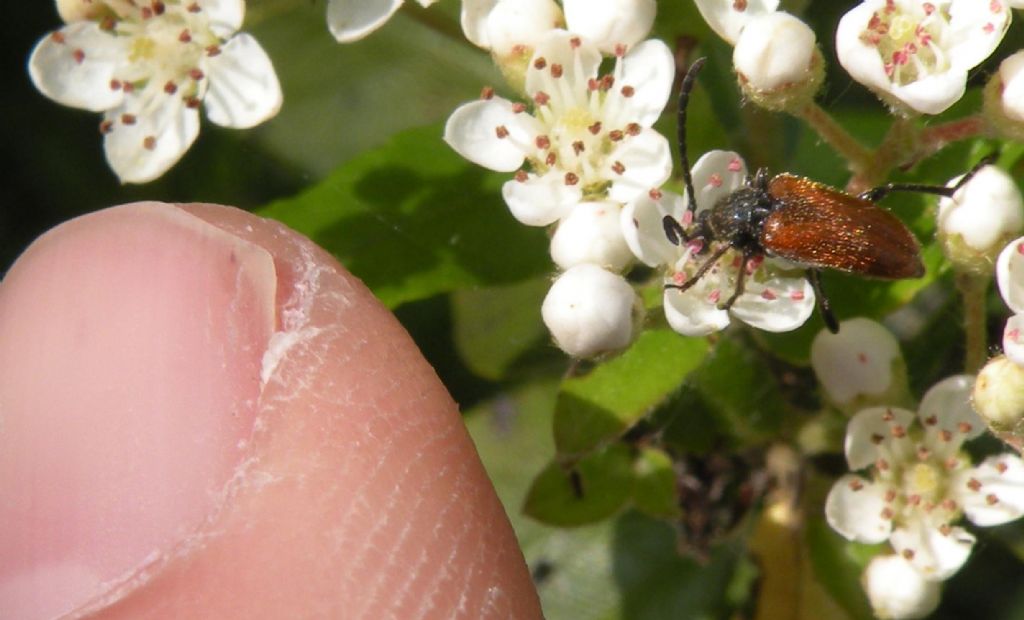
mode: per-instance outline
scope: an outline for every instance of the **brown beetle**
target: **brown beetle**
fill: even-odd
[[[724,197],[696,217],[693,226],[688,231],[673,217],[665,216],[663,223],[667,237],[674,244],[701,239],[702,253],[711,253],[689,279],[681,284],[665,284],[666,288],[686,290],[699,281],[730,248],[741,252],[744,264],[754,257],[778,257],[805,267],[826,326],[834,333],[838,331],[838,325],[820,283],[820,270],[826,268],[871,277],[886,279],[916,278],[924,274],[919,245],[915,237],[897,217],[875,203],[889,193],[899,191],[925,193],[951,197],[982,167],[995,159],[991,156],[983,160],[951,187],[916,184],[887,184],[855,196],[821,183],[786,173],[771,177],[763,167],[739,189]],[[686,106],[697,75],[706,60],[702,57],[691,65],[681,84],[678,115],[679,149],[691,217],[697,210],[686,148]],[[743,292],[746,269],[739,269],[735,291],[719,308],[728,310]],[[710,247],[714,241],[725,242],[712,252]]]

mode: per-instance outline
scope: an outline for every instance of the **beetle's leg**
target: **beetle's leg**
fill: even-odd
[[[733,294],[727,299],[725,303],[718,306],[719,310],[727,310],[732,307],[740,295],[744,292],[748,261],[752,258],[753,253],[745,250],[742,255],[742,259],[736,283]]]
[[[688,280],[681,284],[665,284],[664,288],[678,289],[682,292],[690,288],[706,274],[731,246],[724,244],[710,256],[706,260]]]
[[[816,296],[817,304],[818,309],[827,328],[833,334],[838,333],[839,329],[838,323],[831,309],[830,302],[822,287],[820,279],[820,271],[816,269],[808,269],[806,273],[808,279]]]
[[[892,192],[910,192],[932,194],[950,198],[978,172],[981,168],[994,162],[999,153],[992,153],[981,160],[964,175],[955,185],[950,187],[924,184],[900,183],[889,183],[858,194],[860,198],[873,202],[877,202]]]
[[[678,246],[682,242],[687,242],[691,239],[680,223],[680,222],[670,215],[665,215],[662,221],[666,236],[671,243]]]
[[[690,213],[695,214],[697,209],[691,171],[687,155],[686,128],[686,115],[689,95],[693,88],[697,75],[705,63],[706,58],[698,58],[690,66],[682,80],[679,97],[678,107],[677,130],[678,144],[683,178],[688,200],[687,208]]]

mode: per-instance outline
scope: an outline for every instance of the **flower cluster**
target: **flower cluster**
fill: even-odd
[[[622,348],[632,341],[638,305],[631,286],[619,275],[634,262],[620,224],[624,204],[661,186],[671,175],[671,144],[651,127],[666,105],[675,71],[673,56],[664,42],[642,39],[653,18],[653,3],[639,2],[641,10],[623,23],[623,9],[636,3],[609,3],[598,11],[587,10],[578,2],[565,2],[565,18],[553,3],[540,3],[541,11],[527,14],[524,6],[507,1],[464,4],[463,22],[469,38],[499,55],[532,50],[522,81],[529,103],[509,100],[486,88],[481,99],[460,106],[447,121],[444,138],[453,149],[474,163],[496,171],[516,173],[503,187],[502,195],[514,218],[529,226],[555,226],[550,248],[554,262],[566,272],[557,280],[541,312],[558,345],[574,356],[589,356]],[[564,19],[569,29],[549,28],[540,35],[523,26],[539,15],[543,24]],[[606,52],[614,56],[614,66],[608,74],[599,71]],[[599,317],[581,308],[612,308]],[[607,271],[603,276],[592,269],[578,269],[586,264]],[[522,19],[505,19],[513,9]]]
[[[145,3],[128,0],[81,1],[78,7],[64,3],[61,14],[70,20],[67,25],[43,38],[34,49],[29,62],[30,77],[41,92],[63,105],[104,113],[100,126],[107,160],[122,182],[142,183],[158,177],[178,161],[199,134],[198,107],[204,105],[208,119],[222,126],[248,129],[275,115],[283,100],[277,77],[266,53],[251,35],[237,32],[244,18],[244,0],[151,0]]]

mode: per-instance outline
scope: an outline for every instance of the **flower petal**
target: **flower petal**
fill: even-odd
[[[944,379],[929,389],[923,397],[918,410],[918,418],[925,430],[925,444],[936,453],[936,458],[943,460],[956,454],[964,441],[977,437],[986,431],[986,426],[971,405],[971,396],[975,377],[968,375],[958,375]]]
[[[76,22],[39,40],[28,62],[29,74],[34,84],[43,94],[57,102],[67,106],[94,111],[104,111],[120,105],[124,97],[123,90],[110,87],[116,72],[127,52],[124,48],[123,40],[102,31],[95,22]]]
[[[825,502],[825,515],[830,527],[849,540],[864,543],[878,543],[887,539],[891,534],[892,521],[883,517],[883,512],[888,506],[885,497],[888,487],[884,485],[873,483],[859,476],[848,474],[841,477],[832,487]]]
[[[680,248],[672,244],[667,238],[662,220],[667,215],[680,222],[686,207],[681,195],[662,190],[659,200],[652,199],[649,193],[642,194],[624,206],[620,220],[621,226],[625,240],[633,254],[648,266],[669,265],[675,263],[680,258]]]
[[[244,0],[201,0],[198,4],[205,13],[210,22],[210,26],[214,33],[223,38],[228,38],[240,29],[244,20],[246,6]]]
[[[904,409],[887,407],[871,407],[863,410],[854,415],[848,423],[844,447],[847,461],[851,470],[859,470],[873,464],[882,455],[880,448],[892,451],[896,437],[902,437],[915,418],[915,413]]]
[[[542,176],[530,175],[526,181],[511,180],[504,184],[502,190],[503,197],[513,216],[523,224],[531,226],[546,226],[567,215],[572,208],[582,200],[582,191],[578,185],[567,185],[563,175],[556,170]]]
[[[653,24],[657,10],[657,6],[655,0],[604,0],[597,2],[590,0],[562,0],[568,29],[585,37],[596,44],[606,54],[614,54],[618,46],[632,46],[648,35]]]
[[[747,175],[747,168],[743,159],[736,152],[719,150],[712,150],[700,157],[693,165],[691,170],[697,206],[697,214],[712,207],[722,198],[730,194],[744,185]]]
[[[696,0],[697,7],[704,19],[715,32],[729,43],[734,44],[738,38],[741,31],[750,18],[775,11],[779,4],[779,0],[749,0],[745,2],[729,2],[721,0]]]
[[[384,24],[402,4],[404,0],[328,0],[327,13],[327,19],[329,30],[338,42],[344,43],[353,42],[363,38],[370,34]]]
[[[457,108],[447,120],[443,138],[454,150],[467,159],[481,166],[500,172],[512,172],[522,166],[525,157],[534,150],[534,139],[540,132],[536,119],[528,114],[515,112],[512,102],[499,97],[469,102]]]
[[[223,126],[235,128],[247,128],[252,127],[276,115],[282,105],[282,93],[276,74],[269,58],[255,38],[246,33],[240,33],[227,42],[222,48],[221,53],[208,59],[209,87],[203,100],[207,116],[213,122]]]
[[[685,291],[673,289],[665,289],[663,297],[663,303],[667,321],[674,330],[685,336],[704,336],[722,330],[730,324],[729,311],[717,309],[717,301],[710,301],[707,296],[703,294],[697,285]]]
[[[1019,314],[1015,314],[1008,319],[1004,329],[1003,342],[1002,340],[1004,354],[1013,362],[1019,366],[1024,367],[1024,315]]]
[[[1024,313],[1024,237],[1020,237],[1009,243],[1000,253],[996,262],[996,275],[998,287],[1003,300],[1014,313]]]
[[[976,538],[961,527],[953,527],[945,533],[936,526],[926,523],[922,520],[914,520],[901,527],[894,528],[889,540],[894,549],[911,563],[926,579],[939,581],[951,577],[965,562],[969,556]]]
[[[593,45],[585,41],[575,44],[576,36],[563,30],[554,30],[538,42],[525,76],[525,90],[531,97],[542,91],[550,97],[550,106],[554,109],[567,109],[586,101],[588,81],[596,76],[602,59],[600,51]],[[557,73],[560,77],[553,77]]]
[[[978,526],[995,526],[1017,519],[1024,515],[1024,460],[1008,453],[989,457],[976,467],[956,473],[950,483],[951,490],[955,498],[962,506],[968,518]]]
[[[919,112],[926,114],[939,114],[946,110],[962,97],[966,91],[967,70],[951,69],[943,72],[932,74],[904,85],[890,84],[888,90],[891,94],[910,107]]]
[[[659,133],[651,129],[643,129],[640,133],[625,140],[605,158],[606,170],[603,176],[613,181],[608,190],[608,197],[612,200],[623,203],[662,185],[671,175],[672,167],[671,146],[667,139]]]
[[[494,5],[486,15],[481,26],[471,25],[471,27],[480,27],[481,31],[472,35],[482,42],[477,44],[490,50],[500,56],[513,54],[518,46],[532,48],[545,36],[563,22],[562,10],[554,0],[504,0]]]
[[[755,282],[748,278],[744,292],[736,301],[730,310],[735,317],[755,328],[770,332],[784,332],[793,330],[804,324],[813,312],[815,307],[815,295],[812,285],[803,277],[792,277],[776,276],[761,282]]]
[[[123,183],[144,183],[159,177],[180,159],[198,135],[199,127],[198,110],[184,106],[181,99],[170,97],[160,99],[162,105],[144,109],[144,102],[134,97],[125,100],[123,107],[108,112],[105,116],[111,127],[104,140],[104,146],[108,162]]]
[[[618,203],[608,201],[578,203],[559,224],[551,240],[550,250],[552,258],[563,270],[579,264],[588,263],[597,265],[614,272],[619,272],[632,262],[633,256],[623,237],[619,222],[622,209]]]
[[[659,118],[667,103],[675,73],[675,61],[671,50],[660,40],[650,39],[635,46],[620,62],[621,75],[617,76],[615,88],[609,92],[606,101],[606,120],[610,117],[623,119],[627,122],[636,122],[648,128]],[[612,113],[611,106],[618,106],[620,111]],[[612,122],[613,126],[626,124]]]
[[[460,19],[463,32],[468,40],[479,47],[486,49],[491,48],[486,27],[488,16],[500,0],[463,0],[462,5]]]
[[[1010,12],[1004,2],[991,2],[981,5],[971,2],[965,2],[961,0],[949,3],[949,25],[950,33],[948,37],[953,43],[946,51],[951,63],[965,70],[970,70],[988,58],[996,49],[1002,40],[1010,24]]]
[[[859,395],[881,395],[889,389],[893,378],[893,365],[901,356],[899,345],[892,333],[881,324],[869,319],[859,317],[842,322],[839,332],[835,334],[823,329],[815,337],[811,346],[811,362],[813,369],[829,398],[841,405],[849,404]]]

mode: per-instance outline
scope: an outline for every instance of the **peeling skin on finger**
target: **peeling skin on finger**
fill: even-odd
[[[16,368],[29,348],[40,352],[30,368],[0,378],[0,499],[0,522],[15,524],[0,531],[0,610],[20,604],[18,617],[165,618],[169,617],[540,618],[538,602],[512,531],[449,396],[399,324],[355,278],[311,242],[277,223],[226,207],[147,203],[108,210],[59,227],[30,248],[0,286],[0,368]],[[83,346],[98,360],[123,349],[126,361],[111,374],[63,380],[83,369],[65,345],[85,333]],[[114,290],[85,324],[67,310],[76,300],[36,299],[49,290],[76,289],[84,300]],[[107,248],[110,263],[125,266],[120,281],[81,282]],[[175,239],[164,273],[126,250],[158,253],[165,236]],[[209,286],[225,295],[222,304],[195,290],[196,279],[211,271],[221,278]],[[158,325],[132,323],[185,299]],[[83,435],[103,447],[103,470]],[[66,420],[77,400],[81,430]],[[64,474],[40,468],[40,451]],[[97,395],[92,405],[78,396],[91,385]],[[178,272],[178,261],[196,261],[193,271]],[[120,326],[104,323],[115,306]],[[122,374],[135,367],[147,381]],[[99,324],[110,333],[92,337]],[[240,261],[221,266],[224,255]],[[32,446],[12,455],[18,443]]]

